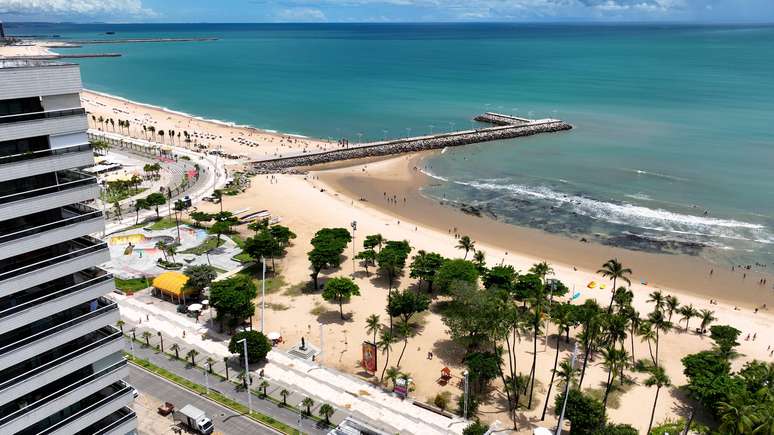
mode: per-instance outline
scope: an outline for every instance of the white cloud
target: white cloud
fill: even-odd
[[[326,15],[319,9],[315,8],[297,7],[299,8],[289,8],[280,10],[277,14],[277,18],[281,21],[292,22],[318,22],[327,21]]]
[[[0,13],[7,14],[24,15],[43,14],[53,16],[70,16],[74,15],[83,16],[123,15],[130,16],[151,16],[156,15],[153,11],[142,6],[141,0],[0,0]]]

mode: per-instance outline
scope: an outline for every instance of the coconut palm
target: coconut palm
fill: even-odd
[[[524,392],[529,384],[530,380],[529,376],[520,373],[512,377],[506,377],[505,387],[510,393],[514,395],[514,399],[515,409],[519,408],[519,401],[520,397]]]
[[[642,341],[647,341],[650,355],[655,366],[656,364],[656,359],[653,352],[652,345],[656,338],[656,333],[652,326],[651,322],[647,321],[642,321],[639,328],[638,333],[640,336]]]
[[[736,395],[732,395],[727,401],[720,401],[717,406],[719,418],[721,423],[718,429],[719,433],[733,435],[750,434],[754,433],[755,422],[757,418],[755,411],[755,404],[748,404]]]
[[[149,346],[149,340],[151,336],[152,338],[152,333],[148,331],[144,331],[141,335],[145,341],[146,342],[146,346]]]
[[[664,317],[664,313],[661,311],[655,311],[650,314],[648,319],[652,326],[655,333],[655,363],[658,367],[659,355],[660,333],[668,333],[672,329],[673,325]]]
[[[621,349],[616,349],[614,343],[608,347],[601,350],[602,358],[603,358],[602,365],[608,370],[608,374],[603,401],[603,407],[606,411],[606,406],[611,388],[615,380],[616,373],[620,370],[622,371],[628,360],[628,355],[626,351]]]
[[[195,357],[200,353],[194,349],[192,349],[187,352],[186,357],[191,359],[191,364],[195,366]]]
[[[465,254],[464,258],[465,260],[470,250],[475,250],[475,242],[471,240],[469,236],[465,235],[460,238],[458,243],[456,247],[458,249],[464,250]]]
[[[480,250],[476,250],[474,253],[473,260],[479,270],[480,271],[485,270],[484,269],[486,265],[485,258],[485,254],[484,252]]]
[[[173,343],[170,347],[170,351],[171,350],[175,352],[175,358],[178,359],[179,359],[179,352],[181,348],[180,347],[177,343]]]
[[[386,376],[387,380],[391,381],[394,387],[398,378],[399,378],[401,374],[400,370],[396,367],[393,366],[386,370]]]
[[[659,289],[650,293],[647,302],[650,303],[654,303],[654,309],[657,311],[662,311],[665,304],[665,298],[663,294]]]
[[[206,361],[208,368],[209,373],[212,374],[213,372],[212,365],[215,361],[213,358],[208,356],[206,360]]]
[[[712,322],[716,320],[716,318],[714,315],[714,311],[708,310],[703,308],[699,313],[699,317],[701,318],[700,331],[702,335]]]
[[[399,321],[395,326],[395,332],[397,337],[402,337],[404,343],[396,365],[399,368],[403,356],[407,346],[408,339],[412,336],[414,332],[412,328],[408,322],[404,321]]]
[[[164,257],[164,261],[168,261],[167,252],[167,247],[168,247],[167,243],[162,240],[160,240],[156,242],[155,247],[161,251]]]
[[[591,352],[597,341],[601,326],[601,309],[594,299],[587,301],[576,310],[576,320],[580,323],[582,330],[578,337],[583,345],[584,356],[579,383],[579,387],[581,386],[585,377],[585,372]]]
[[[692,304],[688,304],[690,305],[680,307],[679,312],[681,316],[681,321],[686,321],[685,327],[685,331],[689,330],[688,329],[689,323],[692,318],[700,316],[700,312],[695,308],[694,308]]]
[[[602,276],[613,280],[612,292],[614,296],[616,288],[618,278],[624,281],[628,284],[632,284],[629,277],[632,274],[632,270],[628,268],[623,267],[622,263],[619,262],[617,258],[613,258],[604,263],[597,273],[602,275]],[[613,299],[611,294],[611,300],[607,311],[610,312],[612,308]]]
[[[667,295],[664,300],[665,304],[665,308],[667,315],[667,319],[671,322],[673,314],[676,312],[680,313],[679,312],[680,305],[678,300],[675,296],[671,295]]]
[[[264,379],[259,384],[259,388],[262,392],[263,397],[266,397],[267,395],[267,389],[270,385],[268,381]]]
[[[550,400],[552,388],[557,371],[557,367],[560,348],[560,343],[562,332],[569,328],[573,323],[571,305],[568,303],[554,307],[550,314],[551,320],[557,327],[555,356],[553,369],[547,392],[541,417],[541,421],[544,421],[547,409],[548,403]]]
[[[548,303],[544,287],[540,287],[528,299],[530,310],[529,317],[531,322],[533,337],[533,359],[531,373],[532,378],[528,403],[528,407],[531,408],[537,371],[537,338],[541,331],[542,320]]]
[[[395,339],[391,330],[387,329],[382,329],[380,335],[379,340],[376,344],[378,349],[387,355],[386,356],[383,370],[380,377],[380,383],[383,382],[384,377],[388,364],[391,347]]]
[[[284,407],[285,406],[287,406],[287,397],[292,393],[286,389],[282,389],[279,393],[282,398]]]
[[[637,335],[642,322],[637,311],[633,307],[629,306],[623,310],[623,314],[628,318],[630,331],[629,332],[631,346],[631,350],[632,364],[636,363],[635,362],[635,352],[634,341],[635,335]]]
[[[376,344],[377,333],[381,330],[380,316],[377,314],[371,314],[366,320],[366,330],[367,334],[373,334],[373,343]]]
[[[307,415],[311,415],[311,407],[315,404],[314,400],[309,397],[305,397],[300,404],[306,408],[306,413]]]
[[[541,281],[545,284],[547,275],[554,275],[554,270],[547,262],[543,261],[544,262],[537,263],[532,266],[529,271],[534,274],[541,278]]]
[[[572,362],[570,358],[565,358],[559,363],[558,368],[554,370],[557,377],[556,382],[560,385],[566,385],[568,382],[572,385],[575,381],[578,375],[578,369],[573,367]]]
[[[633,292],[625,287],[619,287],[615,292],[613,296],[614,304],[617,308],[619,312],[631,306],[633,299]]]
[[[126,322],[121,319],[118,319],[115,324],[120,330],[123,336],[124,331],[123,328]]]
[[[323,417],[326,424],[330,426],[330,420],[329,422],[330,417],[334,414],[335,410],[332,406],[326,403],[324,403],[319,407],[318,412],[318,414],[322,417]]]
[[[653,386],[657,387],[654,399],[652,411],[648,428],[646,432],[648,435],[651,431],[659,394],[661,388],[670,386],[670,380],[662,367],[657,366],[651,369],[651,376],[645,381],[645,385],[649,387]]]

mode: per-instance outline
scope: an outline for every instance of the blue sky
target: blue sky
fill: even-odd
[[[86,22],[97,21],[120,22],[410,22],[447,21],[501,21],[526,22],[583,21],[616,22],[625,21],[736,22],[774,22],[774,0],[0,0],[0,21],[65,21]]]

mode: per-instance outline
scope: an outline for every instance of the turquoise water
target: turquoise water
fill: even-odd
[[[505,221],[635,249],[698,254],[722,263],[774,263],[774,55],[774,27],[729,26],[424,24],[410,25],[77,25],[7,27],[12,33],[59,34],[64,38],[104,38],[106,29],[116,31],[115,37],[215,36],[215,42],[97,45],[74,50],[120,52],[123,58],[79,60],[86,87],[207,117],[311,136],[373,139],[468,127],[472,116],[488,110],[534,117],[560,117],[577,127],[570,132],[452,149],[428,161],[427,171],[440,179],[438,184],[424,190],[427,195],[476,205]]]

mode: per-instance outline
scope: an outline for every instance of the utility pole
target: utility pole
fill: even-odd
[[[261,256],[262,264],[262,272],[261,295],[261,321],[260,330],[263,335],[264,329],[265,307],[265,274],[266,270],[265,257]]]
[[[249,366],[246,339],[242,339],[237,342],[243,344],[244,359],[245,369],[245,380],[246,390],[248,398],[248,415],[252,415],[252,405],[250,389],[249,374]]]

